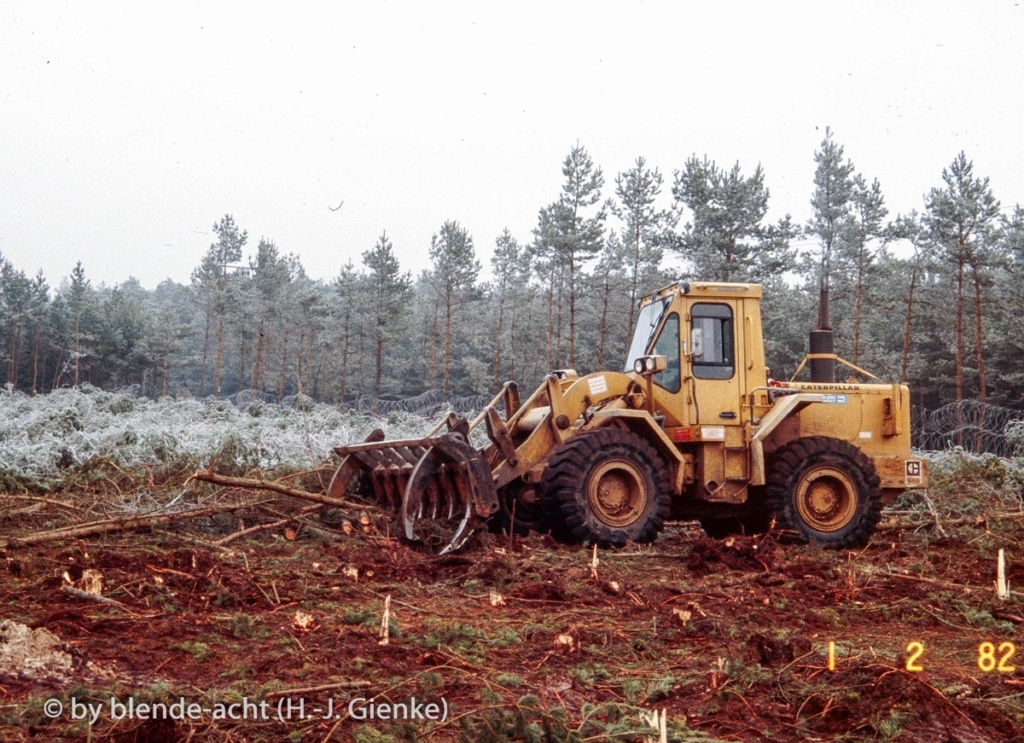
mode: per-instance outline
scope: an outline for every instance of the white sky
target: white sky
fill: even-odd
[[[149,289],[166,277],[185,283],[213,239],[210,227],[227,212],[249,233],[252,252],[262,235],[300,257],[310,276],[329,280],[350,257],[356,263],[386,229],[405,270],[425,269],[430,238],[448,218],[467,226],[486,267],[496,237],[506,225],[522,243],[530,242],[538,210],[558,197],[561,161],[578,140],[605,172],[605,196],[612,196],[614,177],[643,155],[666,176],[665,206],[673,173],[691,154],[765,170],[774,219],[788,212],[801,224],[809,217],[814,153],[829,125],[861,174],[880,180],[891,215],[923,207],[923,196],[962,149],[1005,206],[1024,202],[1024,19],[1020,0],[896,2],[645,2],[464,2],[202,3],[74,2],[3,0],[0,9],[0,254],[31,275],[40,268],[56,286],[80,259],[93,283],[116,284],[134,275]]]

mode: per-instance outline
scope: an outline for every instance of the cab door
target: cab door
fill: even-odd
[[[748,457],[742,422],[741,371],[743,367],[742,349],[737,330],[738,302],[696,301],[689,305],[690,348],[687,356],[690,388],[694,403],[690,408],[691,423],[701,443],[697,465],[697,476],[701,486],[700,497],[709,500],[738,503],[746,500],[746,484],[748,476]]]
[[[691,425],[738,427],[741,423],[741,391],[738,371],[741,367],[741,360],[737,358],[739,350],[736,334],[736,309],[732,303],[699,301],[690,304],[690,370],[696,404]]]

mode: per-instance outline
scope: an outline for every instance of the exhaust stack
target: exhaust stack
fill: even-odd
[[[829,287],[823,281],[819,298],[818,317],[818,324],[816,329],[810,331],[809,342],[809,351],[810,355],[823,354],[834,354],[834,345],[833,332],[831,328],[829,298]],[[835,359],[829,359],[811,358],[809,364],[811,382],[818,383],[828,383],[835,382]]]

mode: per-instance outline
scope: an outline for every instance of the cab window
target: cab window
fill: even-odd
[[[666,369],[654,377],[655,383],[671,392],[679,392],[681,384],[681,370],[680,337],[679,331],[680,323],[678,314],[672,313],[665,321],[662,331],[653,349],[653,355],[666,356]]]
[[[638,358],[645,355],[664,314],[672,300],[671,296],[652,301],[641,309],[636,325],[630,346],[626,356],[624,371],[628,373],[633,370],[634,361]]]
[[[727,304],[696,303],[691,307],[692,331],[699,331],[690,335],[692,339],[699,338],[699,345],[694,341],[692,364],[694,377],[701,379],[729,379],[733,377],[735,369],[734,350],[734,335],[733,312]]]

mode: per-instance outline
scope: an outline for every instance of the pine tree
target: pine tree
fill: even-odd
[[[963,400],[965,341],[964,337],[965,305],[965,285],[970,279],[974,290],[975,346],[979,399],[984,403],[987,392],[983,355],[983,289],[988,282],[987,274],[993,264],[992,243],[1000,208],[990,188],[988,178],[974,178],[973,165],[961,151],[943,174],[944,188],[933,188],[927,196],[923,225],[927,235],[952,273],[955,290],[954,346],[956,363],[956,401]]]
[[[145,292],[136,279],[130,279],[121,285],[114,287],[100,307],[100,333],[97,339],[97,351],[96,378],[100,383],[118,388],[137,383],[144,395],[147,391],[145,378],[150,362],[147,352],[146,340],[150,333],[151,316],[144,303]]]
[[[503,352],[507,349],[508,369],[508,379],[514,379],[516,374],[517,344],[517,322],[520,312],[520,298],[526,287],[529,275],[529,256],[506,227],[497,239],[491,263],[494,280],[493,295],[497,305],[492,366],[494,387],[502,383]]]
[[[204,397],[211,331],[216,327],[216,343],[213,380],[213,394],[219,396],[221,392],[221,382],[225,341],[225,330],[229,310],[235,307],[236,282],[230,272],[242,258],[242,250],[248,239],[247,232],[239,230],[231,215],[227,213],[212,229],[219,239],[209,247],[200,264],[192,273],[192,287],[197,301],[204,309],[203,344],[199,395]]]
[[[369,272],[366,283],[370,305],[367,309],[372,330],[374,362],[374,395],[379,398],[381,394],[385,353],[388,341],[395,337],[396,326],[407,313],[412,296],[411,279],[409,273],[402,273],[391,242],[383,231],[373,249],[363,252],[363,261]]]
[[[576,144],[562,163],[563,184],[561,195],[557,201],[541,210],[535,231],[534,252],[540,259],[549,277],[549,336],[554,336],[556,347],[560,347],[560,331],[555,326],[556,316],[560,325],[562,286],[560,279],[564,276],[568,308],[568,342],[567,363],[571,368],[576,362],[577,316],[576,307],[579,277],[585,263],[594,257],[602,249],[605,215],[603,206],[591,211],[600,201],[604,181],[601,169],[595,166],[585,147]],[[557,301],[558,313],[554,308]]]
[[[439,233],[432,236],[429,254],[432,264],[429,276],[443,327],[442,395],[447,398],[451,388],[451,371],[453,330],[457,322],[457,316],[474,295],[474,290],[481,266],[475,255],[473,241],[467,230],[454,221],[449,220],[443,224]]]
[[[92,335],[86,332],[92,318],[92,313],[95,302],[95,295],[90,282],[86,277],[80,260],[71,272],[71,281],[67,296],[67,303],[71,313],[73,333],[72,338],[72,356],[74,363],[74,389],[79,387],[81,376],[81,360],[87,354],[87,350],[92,339]]]
[[[6,382],[12,390],[18,388],[22,349],[27,335],[33,308],[33,290],[32,283],[22,271],[15,269],[11,263],[5,259],[0,259],[0,316],[0,326],[6,339]]]
[[[275,335],[283,333],[284,319],[281,306],[285,304],[285,296],[291,293],[294,278],[293,262],[282,257],[274,241],[263,238],[259,242],[255,256],[250,258],[247,282],[252,288],[255,319],[255,345],[249,383],[249,388],[261,390],[266,387],[266,376],[269,365],[270,348]]]
[[[239,231],[230,213],[212,227],[219,240],[210,246],[209,255],[213,258],[220,273],[216,287],[213,304],[217,320],[217,343],[214,367],[214,395],[221,396],[221,381],[225,340],[224,332],[228,312],[233,303],[234,291],[234,283],[229,276],[228,269],[241,260],[242,250],[248,239],[247,231]]]
[[[930,259],[929,242],[922,239],[920,220],[916,211],[912,211],[909,215],[899,215],[889,228],[891,240],[906,240],[913,249],[913,256],[905,262],[907,278],[903,314],[903,335],[900,353],[900,381],[907,383],[914,324],[917,294],[927,263]],[[894,268],[900,265],[896,262]],[[890,270],[890,274],[896,271]]]
[[[336,402],[341,403],[346,402],[351,392],[349,381],[354,356],[360,352],[365,303],[365,285],[364,277],[358,273],[350,260],[344,265],[333,283],[336,296],[334,325],[337,341],[336,353],[340,365]]]
[[[853,364],[859,363],[862,350],[861,330],[865,299],[878,247],[872,242],[884,237],[885,229],[883,222],[887,214],[879,182],[875,178],[869,186],[859,173],[853,178],[852,212],[848,239],[844,245],[847,261],[852,266],[853,300]]]
[[[606,369],[608,360],[623,355],[633,327],[637,302],[636,295],[640,271],[635,245],[624,245],[617,234],[611,234],[607,240],[594,272],[593,280],[594,288],[592,295],[597,299],[598,307],[596,369],[601,370]]]
[[[30,307],[29,312],[32,343],[32,378],[31,393],[34,395],[41,391],[44,377],[45,355],[45,349],[43,335],[50,302],[49,297],[49,287],[40,269],[33,281],[30,291]]]
[[[649,281],[656,272],[663,259],[662,245],[667,241],[669,231],[675,227],[677,219],[673,211],[656,209],[655,203],[662,190],[663,178],[657,169],[648,169],[644,157],[638,157],[633,168],[617,175],[615,193],[618,201],[611,204],[612,213],[623,222],[620,241],[625,250],[628,269],[628,292],[629,306],[626,332],[631,334],[634,322],[639,287]],[[599,368],[602,368],[603,354],[599,352]],[[604,250],[610,250],[608,241]],[[606,264],[603,271],[611,267]]]
[[[788,215],[775,225],[762,225],[768,209],[769,192],[764,183],[764,174],[760,164],[750,177],[743,176],[738,162],[727,172],[718,168],[715,162],[693,156],[686,163],[682,171],[676,171],[672,191],[677,207],[685,206],[690,211],[691,221],[685,225],[674,246],[690,264],[693,276],[702,280],[762,282],[791,268],[793,263],[793,252],[788,245],[795,232]]]
[[[826,126],[826,135],[814,157],[816,165],[814,178],[815,190],[811,200],[813,215],[806,228],[806,234],[817,238],[820,243],[820,258],[818,266],[818,284],[823,297],[831,290],[831,264],[838,245],[851,228],[851,204],[854,194],[854,165],[848,160],[844,161],[844,148],[833,140],[830,129]],[[831,317],[819,314],[818,325],[819,329],[831,329]],[[819,313],[827,313],[827,303],[819,306]]]

